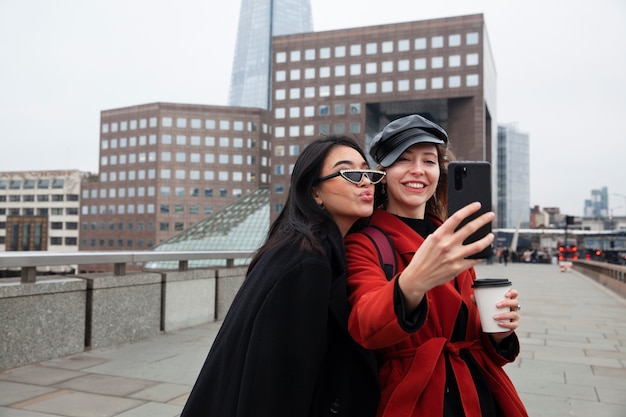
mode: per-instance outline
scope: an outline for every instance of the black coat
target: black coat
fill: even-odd
[[[293,246],[285,246],[266,253],[250,272],[236,296],[216,338],[183,411],[181,417],[229,417],[270,416],[275,417],[336,416],[365,417],[374,416],[379,398],[377,372],[373,353],[362,348],[351,339],[347,330],[349,307],[346,290],[346,264],[342,239],[338,231],[332,231],[333,237],[322,241],[327,254],[305,253]]]

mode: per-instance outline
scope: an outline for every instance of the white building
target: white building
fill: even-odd
[[[0,172],[0,251],[32,251],[73,252],[78,250],[79,234],[79,215],[81,179],[84,174],[77,170],[65,171],[42,171]]]

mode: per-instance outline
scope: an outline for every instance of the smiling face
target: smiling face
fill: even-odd
[[[388,200],[386,210],[394,214],[404,217],[420,219],[424,218],[427,201],[432,197],[436,190],[440,175],[440,168],[437,148],[434,144],[424,143],[414,145],[407,149],[391,166],[386,169],[387,175],[383,181],[386,185],[387,196]]]
[[[317,203],[322,206],[333,218],[344,236],[357,220],[371,215],[373,211],[373,204],[374,186],[365,175],[357,186],[341,176],[337,176],[320,182],[313,189],[313,195]],[[328,154],[322,168],[320,177],[324,177],[344,169],[368,169],[367,163],[356,149],[346,146],[335,146]]]

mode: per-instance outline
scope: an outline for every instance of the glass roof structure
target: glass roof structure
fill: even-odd
[[[188,229],[156,246],[154,251],[256,251],[264,242],[269,231],[270,219],[269,188],[260,188],[244,196],[232,204],[197,223]],[[213,260],[189,260],[188,268],[201,268],[209,266],[226,266],[226,260],[217,259]],[[178,269],[178,261],[159,261],[146,263],[145,267],[149,269]],[[244,265],[249,263],[250,259],[234,259],[234,265]]]

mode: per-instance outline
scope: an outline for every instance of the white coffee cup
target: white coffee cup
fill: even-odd
[[[499,326],[497,321],[492,317],[497,314],[509,312],[511,308],[497,308],[496,304],[505,299],[505,295],[512,283],[508,279],[492,278],[486,278],[484,279],[476,279],[472,285],[481,322],[483,332],[491,333],[505,332],[509,330]]]

